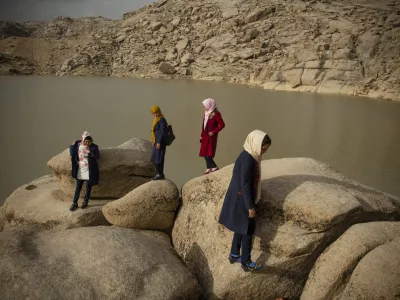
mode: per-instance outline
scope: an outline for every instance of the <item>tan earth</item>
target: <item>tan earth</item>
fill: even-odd
[[[179,191],[176,185],[172,182],[168,180],[162,180],[158,181],[152,181],[138,187],[122,198],[109,203],[102,208],[103,213],[106,219],[112,224],[117,226],[138,229],[167,230],[173,226],[175,218],[176,210],[179,204]]]
[[[99,184],[92,189],[92,197],[97,198],[121,198],[137,187],[149,181],[156,174],[154,166],[151,161],[151,143],[143,139],[131,139],[131,140],[115,148],[100,149],[100,158],[98,161],[100,173]],[[48,165],[53,172],[60,180],[60,188],[67,196],[73,197],[75,190],[76,180],[71,177],[71,159],[68,148],[66,150],[49,160]],[[81,195],[85,194],[85,186],[82,190]]]
[[[369,300],[380,299],[392,300],[400,298],[400,222],[374,222],[363,224],[358,224],[351,227],[319,257],[311,272],[300,300],[351,299],[362,299]]]
[[[55,175],[48,175],[20,187],[9,196],[2,207],[7,220],[5,227],[25,226],[62,230],[79,227],[105,225],[109,225],[102,212],[102,206],[111,201],[110,199],[98,200],[90,200],[87,208],[70,212],[69,209],[72,203],[72,198],[64,194],[59,188],[59,181]]]
[[[400,44],[400,2],[395,0],[362,0],[312,1],[290,0],[194,0],[189,2],[182,0],[161,0],[138,10],[124,14],[123,20],[110,20],[102,17],[73,19],[67,17],[45,22],[25,22],[20,24],[5,22],[0,25],[0,67],[0,74],[44,74],[49,75],[145,77],[190,78],[205,80],[220,80],[263,87],[267,89],[356,95],[400,101],[400,56],[398,52]]]
[[[101,226],[97,227],[74,229],[58,232],[16,228],[6,230],[0,234],[0,299],[25,299],[38,300],[51,299],[68,300],[72,299],[81,300],[108,299],[112,300],[129,299],[157,300],[161,299],[170,300],[180,299],[184,300],[199,299],[199,287],[194,277],[181,261],[171,246],[166,234],[136,231],[131,229]]]
[[[182,205],[174,225],[172,236],[175,249],[199,281],[206,299],[275,299],[279,297],[285,297],[289,299],[297,299],[301,296],[304,285],[315,262],[324,249],[355,223],[385,220],[400,220],[400,204],[399,199],[362,185],[343,176],[324,163],[305,158],[289,158],[262,161],[262,197],[257,208],[257,227],[252,255],[253,260],[264,265],[264,270],[255,275],[243,272],[238,264],[230,265],[228,259],[233,233],[218,224],[218,217],[232,173],[232,165],[212,174],[194,179],[185,184],[182,189]]]

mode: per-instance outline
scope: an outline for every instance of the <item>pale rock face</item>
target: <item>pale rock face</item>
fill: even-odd
[[[6,227],[25,226],[36,227],[44,229],[48,229],[63,230],[72,228],[105,225],[109,225],[101,210],[102,206],[111,201],[111,199],[93,200],[89,200],[89,206],[85,209],[79,209],[73,212],[68,211],[72,201],[72,197],[67,195],[60,190],[59,185],[59,179],[54,175],[48,175],[33,181],[16,189],[6,200],[2,208],[0,211],[0,228],[1,226],[1,211],[2,210],[8,222],[3,223]]]
[[[370,222],[372,223],[358,224],[353,226],[344,233],[341,237],[325,250],[316,262],[309,276],[300,300],[345,299],[395,299],[400,292],[400,222]]]
[[[171,228],[174,222],[176,211],[179,204],[179,191],[176,185],[172,182],[168,180],[154,181],[145,184],[135,189],[122,198],[109,203],[102,208],[105,218],[112,224],[120,227],[124,227],[138,229],[167,230]]]
[[[112,148],[100,149],[100,158],[98,161],[100,172],[100,176],[99,185],[93,187],[92,194],[93,197],[99,197],[118,198],[122,197],[135,188],[149,181],[151,177],[155,175],[154,165],[151,162],[151,157],[150,142],[142,139],[133,139],[118,147]],[[69,154],[69,149],[66,150],[49,160],[48,165],[53,172],[60,180],[60,189],[67,195],[71,197],[74,195],[75,187],[75,180],[71,175],[71,158]]]
[[[233,233],[218,224],[218,218],[231,177],[233,165],[226,167],[215,173],[194,179],[185,184],[182,189],[182,205],[173,228],[172,236],[175,249],[198,280],[206,297],[217,297],[221,299],[275,299],[279,297],[299,298],[309,274],[317,258],[329,244],[355,223],[382,220],[400,219],[400,203],[397,198],[377,191],[353,181],[338,173],[326,164],[311,159],[301,158],[267,160],[262,162],[262,197],[256,209],[257,213],[256,220],[257,224],[252,255],[253,260],[264,265],[264,271],[256,275],[243,272],[238,264],[230,265],[227,259],[230,249]]]
[[[169,300],[180,299],[198,299],[200,293],[197,282],[191,273],[183,264],[175,253],[166,234],[150,231],[139,231],[123,228],[101,226],[97,227],[73,229],[60,232],[52,231],[37,231],[30,229],[15,228],[0,233],[0,257],[2,264],[0,270],[0,299],[88,299],[147,299],[152,300],[165,299]]]

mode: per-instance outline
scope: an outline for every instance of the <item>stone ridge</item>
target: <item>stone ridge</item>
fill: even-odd
[[[267,89],[356,95],[400,101],[400,2],[393,0],[310,1],[244,0],[192,0],[161,0],[133,12],[125,13],[123,20],[110,20],[102,17],[73,19],[66,17],[47,22],[3,23],[0,28],[0,74],[24,74],[84,76],[113,76],[139,78],[190,78],[204,80],[221,80],[229,82],[259,86]]]

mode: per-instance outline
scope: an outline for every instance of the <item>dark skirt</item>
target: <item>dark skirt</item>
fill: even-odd
[[[166,150],[166,146],[163,145],[162,144],[160,149],[156,149],[156,145],[153,146],[152,158],[152,162],[155,164],[159,164],[163,163],[165,155]]]

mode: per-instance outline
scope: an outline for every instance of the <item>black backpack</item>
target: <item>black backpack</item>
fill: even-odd
[[[173,130],[171,125],[167,125],[165,132],[164,138],[165,140],[166,145],[169,146],[170,146],[175,139],[175,134],[174,136]]]

